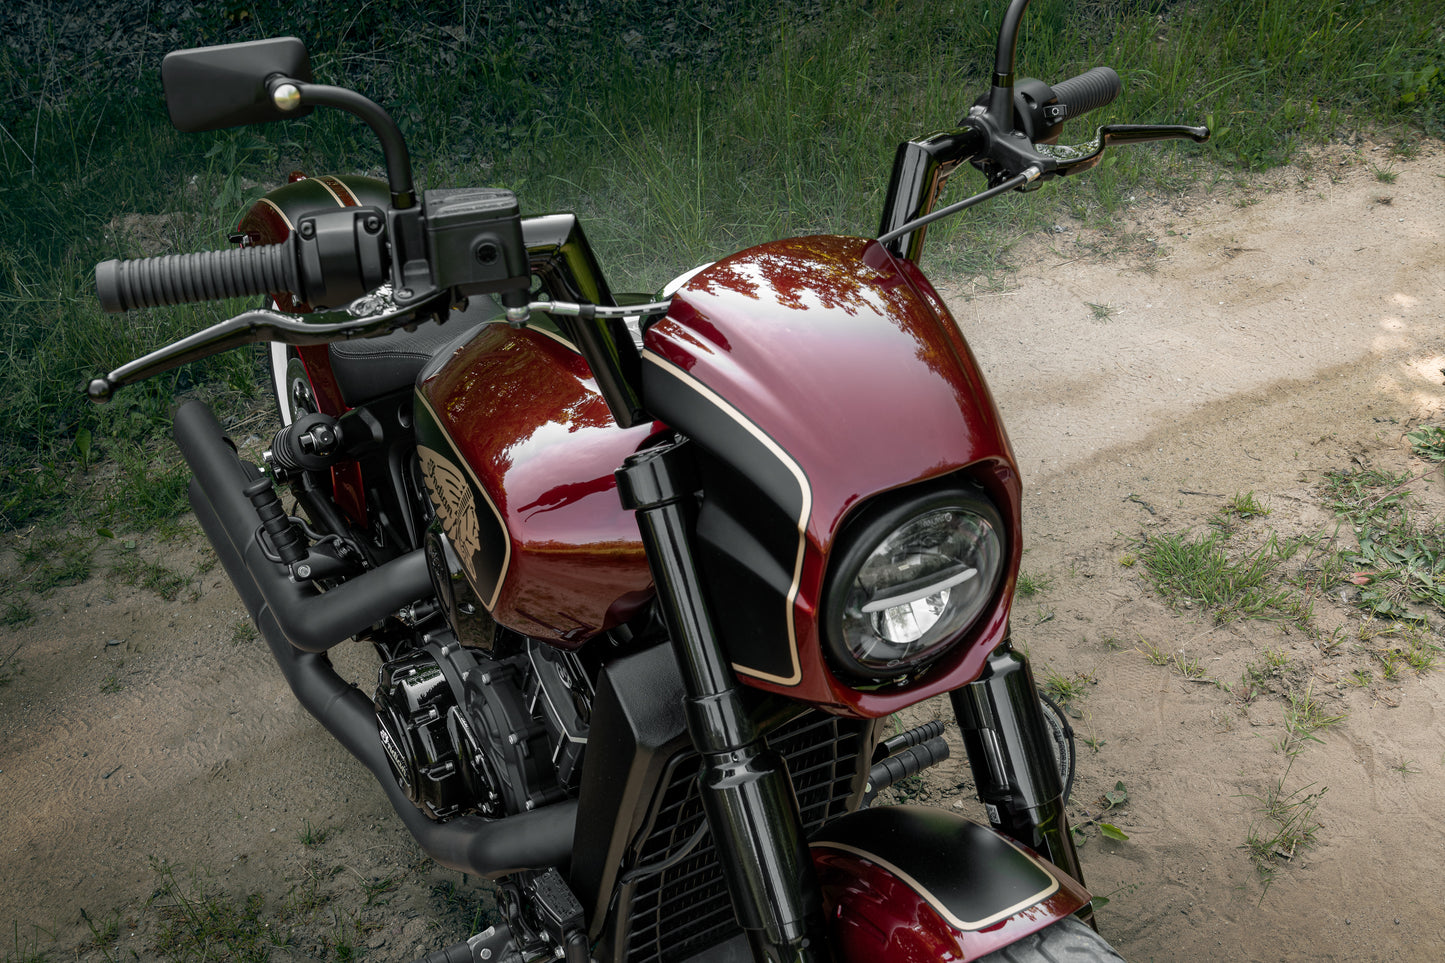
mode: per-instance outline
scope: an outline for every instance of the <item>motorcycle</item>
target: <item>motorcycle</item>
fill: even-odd
[[[187,132],[286,119],[326,106],[356,114],[381,140],[387,177],[297,177],[252,206],[229,250],[98,264],[97,293],[108,311],[229,297],[266,296],[268,303],[167,346],[90,383],[93,400],[177,365],[245,344],[267,342],[282,422],[260,467],[242,460],[207,406],[189,400],[175,413],[175,439],[194,474],[189,498],[200,523],[298,700],[372,773],[421,849],[445,866],[499,881],[503,921],[425,960],[969,960],[1118,959],[1096,932],[1063,803],[1074,763],[1067,720],[1037,695],[1026,657],[1010,644],[1009,611],[1022,550],[1019,471],[995,406],[966,341],[918,264],[929,224],[991,198],[1092,168],[1111,144],[1209,136],[1206,127],[1105,125],[1083,146],[1059,146],[1062,123],[1112,101],[1121,84],[1108,67],[1054,85],[1014,77],[1014,47],[1027,0],[1011,0],[999,33],[993,85],[956,126],[898,147],[877,238],[813,236],[764,243],[682,275],[651,300],[613,294],[575,215],[522,216],[513,193],[485,188],[416,191],[402,134],[382,108],[356,92],[313,82],[305,47],[294,37],[176,51],[161,70],[171,121]],[[879,791],[948,757],[938,721],[883,739],[883,719],[944,693],[951,701],[988,825],[930,807],[871,804]],[[381,665],[370,697],[337,675],[326,653],[351,638],[374,646]],[[986,191],[935,210],[944,182],[967,163],[986,175]]]

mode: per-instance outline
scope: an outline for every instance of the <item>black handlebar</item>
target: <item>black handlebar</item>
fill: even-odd
[[[266,294],[270,292],[295,291],[299,286],[294,245],[289,239],[285,243],[217,251],[126,260],[106,260],[95,267],[96,288],[103,311],[115,313],[141,308]]]
[[[140,308],[288,292],[314,308],[341,307],[380,285],[387,277],[389,254],[387,249],[384,212],[375,207],[353,207],[308,214],[298,219],[295,230],[280,243],[201,253],[101,262],[94,273],[102,309],[114,313]]]
[[[1062,119],[1074,119],[1090,111],[1106,106],[1122,92],[1122,83],[1120,77],[1112,68],[1101,66],[1052,86],[1060,106],[1066,108]]]

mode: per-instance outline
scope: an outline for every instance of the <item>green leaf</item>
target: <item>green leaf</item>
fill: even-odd
[[[1120,841],[1127,841],[1130,837],[1117,827],[1111,824],[1100,822],[1098,824],[1102,834],[1108,838]]]
[[[100,536],[107,539],[112,539],[115,537],[113,531],[105,527],[98,527],[95,532]]]
[[[1106,791],[1103,796],[1109,808],[1115,808],[1126,804],[1129,798],[1128,793],[1122,781],[1117,781],[1113,790]]]

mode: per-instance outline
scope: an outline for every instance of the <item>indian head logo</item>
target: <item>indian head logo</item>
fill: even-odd
[[[456,550],[468,578],[473,585],[477,584],[475,559],[480,550],[480,535],[474,494],[466,478],[438,453],[424,446],[418,446],[418,452],[426,486],[436,507],[444,529]]]

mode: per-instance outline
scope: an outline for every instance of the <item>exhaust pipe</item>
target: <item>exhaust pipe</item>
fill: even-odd
[[[201,489],[213,508],[231,550],[239,556],[286,639],[295,648],[318,653],[362,631],[411,602],[430,596],[433,590],[424,554],[420,549],[322,593],[312,585],[295,583],[284,569],[267,559],[253,535],[261,523],[252,504],[242,493],[242,488],[263,476],[255,466],[242,463],[209,408],[192,400],[176,411],[174,436]]]
[[[184,404],[175,417],[175,438],[195,475],[189,487],[190,502],[202,527],[299,702],[374,775],[407,828],[427,855],[449,868],[486,877],[562,864],[570,858],[576,815],[575,800],[496,820],[461,815],[441,824],[430,819],[406,796],[395,778],[380,741],[377,717],[369,699],[335,672],[325,650],[404,605],[432,594],[430,579],[421,551],[404,556],[324,593],[291,582],[283,569],[262,555],[253,535],[260,520],[242,490],[261,473],[240,459],[208,407],[195,401]]]

